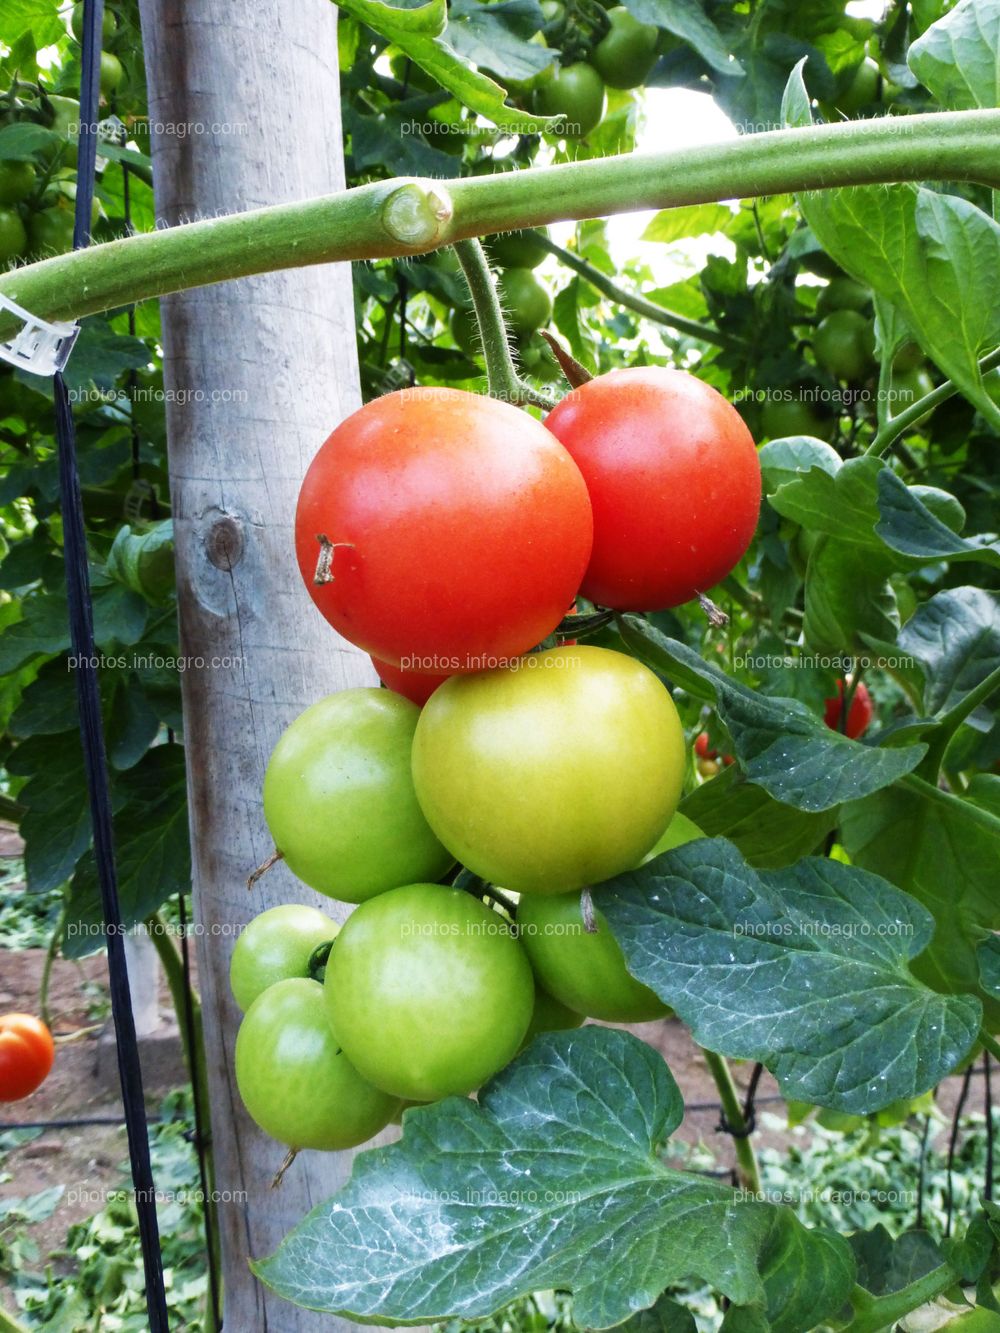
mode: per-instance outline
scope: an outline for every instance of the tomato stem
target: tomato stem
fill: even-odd
[[[283,853],[276,848],[273,853],[269,856],[255,869],[251,873],[248,877],[246,883],[247,890],[252,890],[260,878],[264,875],[276,864],[284,859]]]
[[[273,1177],[271,1184],[271,1189],[276,1189],[281,1186],[284,1176],[295,1160],[298,1154],[298,1150],[290,1147]]]
[[[728,1062],[720,1055],[705,1048],[700,1048],[718,1090],[726,1123],[733,1132],[733,1140],[737,1161],[737,1172],[742,1186],[758,1195],[762,1193],[762,1185],[759,1167],[747,1124]]]
[[[897,415],[889,418],[880,428],[871,444],[865,452],[871,455],[884,455],[897,439],[942,403],[959,393],[957,386],[949,379],[929,393],[918,399]],[[979,361],[979,369],[981,374],[1000,366],[1000,347]]]

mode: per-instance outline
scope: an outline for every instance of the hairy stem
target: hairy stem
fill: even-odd
[[[71,319],[152,297],[261,272],[333,261],[418,254],[470,237],[556,221],[604,216],[647,209],[862,184],[929,179],[974,182],[1000,188],[1000,167],[995,148],[1000,129],[1000,109],[926,114],[780,130],[682,150],[604,158],[457,180],[445,191],[439,182],[397,179],[369,184],[323,198],[270,207],[132,236],[13,270],[0,279],[0,290],[43,319]],[[0,316],[0,337],[8,338],[19,327],[15,316]]]
[[[889,418],[879,429],[866,454],[883,455],[898,438],[940,404],[956,395],[960,391],[951,380],[946,380],[942,385],[918,399],[898,415]],[[1000,365],[1000,348],[979,361],[980,372],[984,373]]]
[[[762,1194],[762,1182],[754,1148],[747,1132],[747,1125],[728,1063],[723,1057],[714,1052],[701,1048],[708,1067],[718,1090],[725,1119],[730,1129],[736,1131],[733,1137],[741,1186],[757,1194]]]

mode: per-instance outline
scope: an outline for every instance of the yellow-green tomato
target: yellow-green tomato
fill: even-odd
[[[323,985],[311,979],[295,978],[280,981],[258,996],[244,1017],[237,1036],[235,1058],[237,1086],[246,1109],[262,1130],[291,1149],[340,1150],[358,1145],[379,1132],[398,1111],[398,1100],[373,1086],[358,1073],[336,1041],[330,1026]]]
[[[611,650],[590,646],[561,647],[520,658],[512,667],[452,677],[436,690],[420,714],[413,745],[413,773],[417,796],[432,828],[457,859],[484,879],[522,893],[559,894],[593,884],[635,866],[665,828],[679,800],[686,758],[683,732],[671,697],[657,677],[637,660]]]
[[[430,829],[417,801],[410,772],[411,745],[420,709],[399,694],[375,688],[355,688],[332,695],[307,708],[284,732],[273,752],[264,778],[263,799],[265,818],[276,845],[292,872],[314,889],[335,898],[356,903],[405,883],[440,877],[453,861]]]
[[[607,1021],[640,1022],[664,1016],[670,1011],[655,993],[629,974],[620,948],[597,905],[601,897],[599,888],[594,894],[594,934],[586,931],[579,893],[551,897],[525,896],[518,906],[519,933],[536,977],[536,983],[563,1005],[577,1013]],[[652,850],[643,858],[642,864],[675,847],[704,836],[699,828],[682,814],[676,814]]]
[[[392,1095],[414,1101],[432,1101],[447,1095],[470,1093],[503,1067],[517,1053],[530,1023],[534,1004],[534,984],[528,959],[506,920],[461,889],[427,883],[402,886],[362,904],[346,921],[329,956],[325,984],[330,1022],[345,1053],[363,1076]]]
[[[282,980],[309,977],[309,959],[319,946],[334,939],[340,927],[329,917],[314,907],[298,904],[282,904],[261,913],[250,921],[236,943],[230,962],[230,985],[235,1000],[244,1013],[264,990]]]
[[[121,82],[123,75],[123,68],[117,56],[110,52],[102,50],[100,56],[99,85],[101,93],[107,97],[111,95]]]

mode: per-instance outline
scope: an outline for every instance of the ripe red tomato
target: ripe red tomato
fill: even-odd
[[[716,391],[684,371],[650,367],[611,371],[570,391],[545,422],[576,460],[589,490],[594,516],[594,545],[581,591],[596,604],[624,610],[654,610],[680,605],[717,584],[740,560],[752,539],[759,511],[761,491],[760,468],[753,440],[737,411]]]
[[[296,519],[296,547],[301,574],[319,610],[341,634],[379,659],[411,669],[450,673],[495,667],[528,650],[554,630],[579,585],[592,545],[592,517],[586,488],[574,461],[542,425],[518,409],[488,397],[446,388],[418,388],[392,393],[370,403],[343,422],[320,448],[303,481]],[[332,545],[323,569],[321,536]]]
[[[422,708],[436,688],[450,677],[445,673],[435,673],[410,670],[388,663],[373,657],[372,663],[381,681],[391,690],[403,696]]]
[[[864,683],[859,683],[853,697],[846,719],[846,725],[843,730],[848,738],[855,739],[863,735],[869,726],[874,716],[874,708],[870,693]],[[837,696],[825,700],[824,720],[827,727],[836,731],[841,731],[841,703],[844,693],[844,679],[837,681]]]
[[[0,1102],[12,1102],[27,1097],[41,1086],[51,1069],[54,1059],[54,1044],[49,1028],[39,1019],[27,1013],[10,1013],[0,1016]]]
[[[719,758],[718,750],[709,746],[708,732],[702,732],[697,735],[694,746],[696,757],[700,760],[713,761]],[[727,766],[732,765],[734,761],[733,756],[724,754],[721,761]]]

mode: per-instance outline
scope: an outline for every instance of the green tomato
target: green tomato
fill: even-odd
[[[99,77],[100,91],[105,97],[109,97],[121,83],[124,71],[120,61],[117,56],[112,53],[102,50],[100,56],[100,70]]]
[[[418,805],[410,773],[410,749],[420,709],[399,694],[376,688],[357,688],[331,695],[305,710],[280,737],[266,770],[263,793],[264,815],[276,845],[292,872],[317,891],[350,902],[359,902],[397,886],[420,879],[439,879],[453,861],[432,833]]]
[[[402,886],[362,904],[345,923],[330,954],[325,983],[330,1022],[344,1051],[364,1077],[387,1092],[409,1100],[424,1101],[471,1092],[507,1064],[520,1047],[534,1011],[534,984],[527,958],[505,919],[462,890],[433,883]]]
[[[54,145],[43,150],[42,155],[47,163],[51,163],[57,159],[62,167],[76,167],[78,158],[78,143],[80,119],[80,106],[77,100],[57,94],[51,94],[46,97],[51,108],[52,118],[47,127],[61,137],[64,143]]]
[[[560,137],[583,138],[599,124],[604,115],[605,103],[604,84],[599,74],[589,64],[579,62],[556,69],[552,67],[542,73],[533,94],[533,108],[537,114],[548,116],[563,116],[566,122],[555,131]]]
[[[83,3],[76,3],[73,8],[71,19],[71,31],[78,42],[82,42],[83,35],[84,8]],[[109,42],[114,38],[116,31],[116,25],[113,13],[106,4],[103,13],[101,33],[103,43]]]
[[[449,325],[452,336],[459,349],[470,359],[477,359],[482,353],[478,323],[474,310],[468,306],[454,308],[450,318]]]
[[[8,205],[20,202],[27,198],[33,191],[36,179],[35,169],[29,161],[0,161],[0,205]]]
[[[509,328],[517,336],[525,336],[546,325],[551,318],[553,306],[551,296],[527,268],[509,268],[500,273],[498,287],[501,301]]]
[[[927,370],[920,367],[909,370],[899,371],[894,369],[890,391],[892,396],[890,405],[892,414],[897,415],[934,390],[935,386],[933,380]]]
[[[536,978],[535,985],[534,1006],[528,1030],[522,1042],[522,1050],[537,1036],[544,1032],[574,1029],[582,1025],[585,1015],[571,1009],[551,995],[540,986]]]
[[[309,960],[317,947],[334,939],[340,929],[337,923],[316,908],[298,904],[282,904],[253,917],[236,942],[230,964],[230,987],[240,1010],[246,1011],[264,990],[282,980],[309,977]]]
[[[625,7],[617,6],[607,12],[611,27],[591,52],[590,62],[608,87],[619,89],[633,89],[643,84],[657,60],[658,29],[653,25],[641,23]]]
[[[764,438],[770,440],[802,435],[829,441],[833,431],[833,420],[819,416],[809,402],[798,399],[768,399],[763,406],[761,414],[761,431]]]
[[[7,263],[24,252],[28,243],[28,236],[19,213],[14,208],[0,207],[0,263]]]
[[[561,0],[541,0],[540,7],[545,25],[553,27],[565,19],[565,6]]]
[[[684,737],[672,698],[657,677],[637,660],[611,650],[587,645],[555,648],[520,659],[513,667],[451,677],[434,692],[420,715],[413,744],[413,775],[418,798],[431,826],[453,854],[483,879],[522,893],[558,894],[588,886],[635,866],[665,828],[679,800],[686,760]]]
[[[937,487],[921,485],[914,485],[909,487],[912,494],[941,522],[954,533],[961,533],[966,521],[966,512],[960,501],[952,494]]]
[[[866,378],[873,368],[874,336],[871,321],[859,312],[852,310],[837,310],[826,316],[817,327],[813,337],[813,348],[818,364],[836,378],[848,381],[857,381]]]
[[[848,309],[863,313],[870,310],[872,302],[872,294],[870,289],[848,277],[835,277],[819,292],[816,305],[817,314],[824,316],[836,310]]]
[[[518,908],[518,930],[539,986],[572,1012],[606,1021],[639,1022],[661,1017],[671,1012],[655,993],[631,976],[626,967],[623,954],[598,906],[600,890],[594,893],[594,921],[597,933],[588,933],[584,926],[579,893],[551,897],[523,896]],[[643,865],[665,852],[705,835],[693,822],[677,812],[653,848],[641,860]]]
[[[548,238],[548,228],[522,229],[504,233],[497,233],[486,238],[485,245],[491,259],[500,267],[507,268],[534,269],[545,259],[548,252],[539,242],[539,238]]]
[[[313,980],[293,977],[270,986],[252,1003],[239,1028],[234,1054],[237,1086],[248,1113],[263,1131],[292,1149],[340,1150],[358,1145],[379,1132],[398,1110],[398,1100],[374,1087],[359,1074],[339,1047],[331,1029],[323,985]]]
[[[836,98],[836,110],[845,116],[854,116],[862,109],[874,103],[878,98],[880,80],[881,76],[878,64],[867,55],[860,63],[850,83],[844,92]]]
[[[900,346],[893,359],[893,371],[903,372],[918,369],[924,366],[925,360],[922,350],[915,341],[907,341]]]

